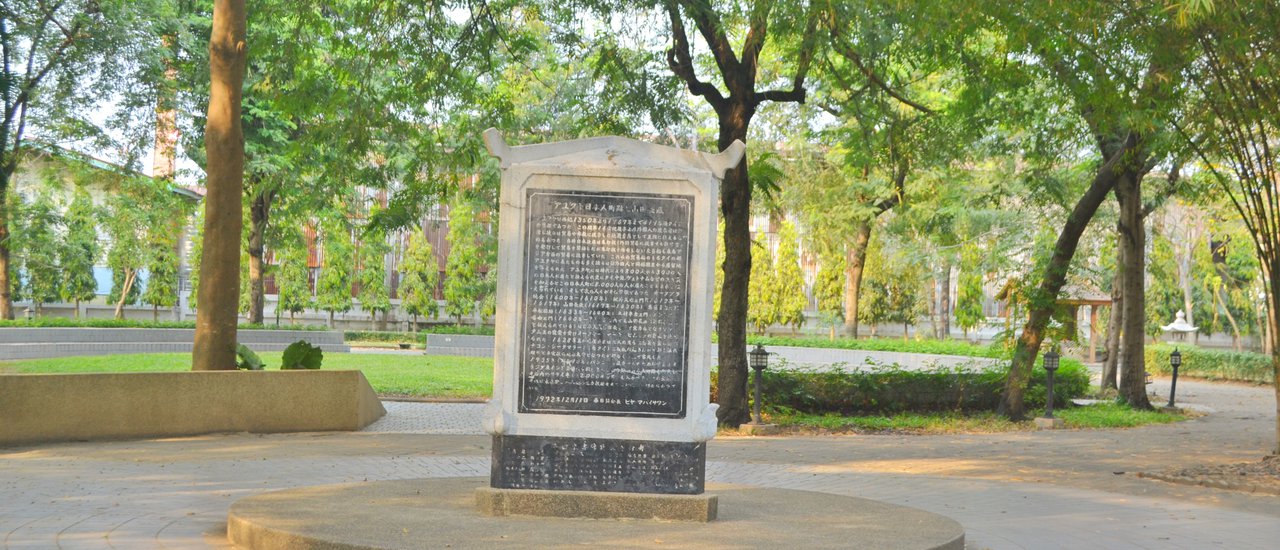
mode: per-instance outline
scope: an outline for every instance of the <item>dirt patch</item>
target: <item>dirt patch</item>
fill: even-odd
[[[1280,455],[1270,455],[1257,462],[1228,464],[1224,465],[1200,465],[1182,468],[1171,468],[1158,472],[1141,472],[1136,475],[1140,477],[1187,485],[1194,485],[1254,493],[1280,496]]]

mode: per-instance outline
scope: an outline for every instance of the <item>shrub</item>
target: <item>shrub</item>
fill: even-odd
[[[487,335],[491,337],[494,333],[493,327],[479,327],[443,325],[435,325],[416,333],[391,331],[346,331],[344,335],[345,341],[387,342],[393,343],[410,342],[425,343],[427,334]]]
[[[970,365],[937,368],[932,370],[906,370],[895,364],[883,365],[872,364],[865,368],[850,370],[835,368],[811,369],[789,369],[784,364],[781,368],[766,370],[762,379],[762,399],[765,405],[816,414],[836,413],[841,414],[954,411],[993,411],[998,404],[1007,373],[1004,369],[983,369]],[[1063,359],[1055,380],[1055,404],[1066,404],[1072,398],[1083,396],[1089,389],[1088,370],[1078,361]],[[1033,371],[1025,399],[1029,407],[1044,406],[1046,373],[1040,364]],[[717,391],[717,372],[712,372],[712,395]]]
[[[264,364],[258,355],[246,346],[242,344],[237,344],[236,350],[237,360],[237,368],[243,370],[263,370]]]
[[[323,360],[323,353],[321,349],[304,340],[299,340],[289,345],[283,352],[281,370],[312,370],[319,369]]]
[[[1274,384],[1274,373],[1271,358],[1266,355],[1256,353],[1206,349],[1188,345],[1174,345],[1163,344],[1146,346],[1144,351],[1145,369],[1152,374],[1171,374],[1169,358],[1176,346],[1182,356],[1182,363],[1179,369],[1179,375],[1214,380],[1239,381],[1266,384]]]
[[[1008,358],[1011,352],[1000,346],[981,346],[958,340],[905,340],[894,338],[857,339],[847,338],[831,339],[820,337],[748,336],[748,343],[752,345],[806,347],[914,353],[993,358]]]

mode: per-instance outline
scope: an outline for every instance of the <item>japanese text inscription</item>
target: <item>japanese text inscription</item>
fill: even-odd
[[[528,189],[527,197],[520,361],[520,412],[684,418],[687,392],[689,300],[693,196],[675,195]]]

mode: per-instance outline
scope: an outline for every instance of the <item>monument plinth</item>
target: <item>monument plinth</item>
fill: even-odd
[[[551,498],[573,498],[568,492],[599,492],[701,495],[705,490],[705,442],[716,435],[716,406],[709,403],[710,338],[719,179],[740,160],[745,147],[739,143],[719,155],[682,150],[615,136],[509,148],[495,129],[485,132],[486,145],[502,166],[496,327],[494,396],[486,415],[486,429],[493,437],[492,490],[566,491]]]

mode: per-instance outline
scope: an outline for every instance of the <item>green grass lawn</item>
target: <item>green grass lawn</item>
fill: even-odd
[[[488,358],[412,355],[390,355],[326,353],[322,368],[328,370],[361,370],[379,395],[449,398],[487,398],[492,394],[493,360]],[[162,353],[158,354],[133,354],[53,358],[0,362],[0,373],[65,373],[185,371],[190,369],[190,355],[182,353]],[[277,369],[281,362],[281,352],[263,352],[259,354],[269,369]]]

